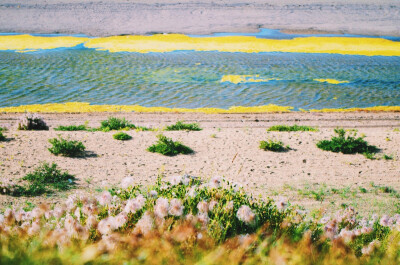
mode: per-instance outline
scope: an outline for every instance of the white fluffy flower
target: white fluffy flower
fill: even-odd
[[[199,211],[199,213],[208,213],[209,207],[208,208],[208,203],[206,201],[202,201],[198,203],[197,208]]]
[[[121,182],[120,186],[122,189],[126,189],[130,187],[134,186],[134,178],[130,177],[125,177]]]
[[[221,187],[222,178],[218,176],[215,176],[217,177],[213,177],[210,181],[209,184],[210,188],[214,188],[218,189],[217,188]]]
[[[276,203],[277,209],[281,211],[285,210],[287,206],[287,201],[283,198],[279,198],[279,199]]]
[[[112,231],[113,225],[109,220],[109,218],[108,218],[101,220],[98,224],[97,228],[99,232],[103,235],[106,235],[111,233]]]
[[[175,216],[180,216],[184,213],[183,212],[184,207],[179,199],[174,198],[174,199],[171,200],[169,208],[169,214]]]
[[[141,218],[137,223],[135,228],[135,232],[136,231],[140,232],[145,235],[147,234],[153,229],[154,225],[154,221],[149,212],[145,212],[143,216]]]
[[[210,201],[209,205],[208,209],[209,207],[209,211],[213,211],[214,207],[218,204],[218,202],[214,200],[213,200],[211,201]]]
[[[118,229],[125,225],[128,220],[126,213],[122,212],[120,213],[116,216],[115,217],[113,220],[114,222],[113,227],[114,229]]]
[[[97,199],[100,205],[105,205],[109,204],[112,200],[112,196],[109,191],[104,191],[101,195],[97,197]]]
[[[252,211],[250,207],[246,205],[243,205],[238,209],[237,214],[237,218],[241,221],[247,224],[250,224],[254,222],[255,220],[255,215]]]
[[[155,190],[151,190],[150,193],[150,195],[152,198],[156,198],[158,196],[158,192]]]
[[[97,220],[96,216],[92,215],[90,215],[86,220],[86,227],[89,228],[95,228],[97,225]]]
[[[160,197],[162,198],[158,198],[154,207],[154,212],[157,217],[162,218],[163,218],[168,215],[169,204],[168,199],[164,198]]]

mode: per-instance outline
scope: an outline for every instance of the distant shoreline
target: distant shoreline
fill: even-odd
[[[195,1],[187,0],[147,0],[122,1],[114,0],[101,1],[69,0],[56,0],[49,2],[42,0],[23,0],[16,2],[5,0],[0,5],[0,32],[52,33],[73,34],[85,34],[89,36],[105,36],[131,34],[170,33],[197,34],[209,34],[217,32],[256,32],[261,28],[281,29],[287,32],[302,33],[306,32],[319,33],[358,34],[374,36],[400,36],[400,2],[393,0],[377,1],[365,0],[349,1],[340,0],[332,2],[324,2],[320,0],[301,1],[297,0],[272,0],[267,2],[260,0],[240,0],[223,1],[199,0]]]

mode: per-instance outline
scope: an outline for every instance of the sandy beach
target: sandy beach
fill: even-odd
[[[372,192],[347,199],[358,204],[358,210],[366,214],[376,211],[395,211],[393,198],[384,194],[373,194],[371,183],[400,190],[400,167],[398,162],[400,153],[400,113],[362,113],[288,113],[276,114],[216,114],[122,113],[42,114],[50,127],[50,131],[18,131],[15,127],[19,114],[0,114],[0,126],[11,128],[6,134],[10,141],[1,143],[1,156],[0,176],[4,179],[18,179],[30,172],[42,161],[55,162],[63,169],[68,171],[79,179],[79,186],[73,191],[96,194],[99,189],[118,185],[125,176],[133,176],[137,184],[146,184],[154,183],[160,173],[166,176],[185,174],[195,175],[207,179],[216,176],[224,176],[227,180],[239,183],[247,190],[256,195],[277,197],[286,195],[289,200],[309,208],[327,207],[332,211],[340,207],[341,201],[347,200],[335,195],[337,203],[333,206],[328,199],[322,203],[308,196],[299,196],[301,190],[309,189],[317,191],[330,188],[356,190],[366,188]],[[132,131],[128,132],[134,139],[125,142],[113,140],[112,135],[116,132],[60,132],[53,129],[60,125],[78,125],[88,121],[90,127],[97,127],[110,115],[128,119],[136,125],[160,129],[179,120],[199,123],[203,130],[198,132],[178,131],[173,132],[151,131]],[[328,139],[333,135],[333,129],[339,126],[349,129],[357,129],[359,135],[364,134],[368,142],[382,150],[375,156],[380,158],[384,154],[391,155],[394,160],[370,160],[361,155],[348,155],[323,151],[317,148],[316,144],[319,140]],[[52,155],[47,149],[50,145],[47,140],[56,136],[82,141],[89,153],[85,158],[69,158]],[[168,157],[146,151],[147,147],[154,143],[159,133],[180,141],[194,150],[194,154]],[[269,132],[265,130],[274,124],[300,124],[319,127],[320,132]],[[293,150],[278,153],[259,150],[259,141],[268,139],[280,140]],[[2,195],[0,202],[4,205],[25,203],[26,198],[14,198]],[[60,193],[47,198],[43,197],[35,198],[31,201],[51,200],[59,203],[68,194]]]
[[[0,0],[0,32],[48,33],[83,34],[94,36],[103,36],[127,34],[170,33],[199,34],[209,34],[215,32],[256,32],[260,28],[266,28],[286,30],[290,32],[311,33],[324,33],[328,32],[373,35],[383,35],[400,36],[400,2],[393,0],[374,1],[370,0],[336,1],[307,0],[309,1],[289,0],[278,1],[246,0],[221,1],[201,0],[194,1],[188,0],[179,1],[171,0],[145,0],[125,1],[111,0],[105,1],[97,0],[93,1],[71,0],[22,0],[18,1]]]

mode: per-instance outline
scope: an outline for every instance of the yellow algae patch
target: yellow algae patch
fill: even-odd
[[[212,108],[198,108],[194,109],[180,108],[152,107],[144,107],[137,105],[90,105],[90,103],[80,102],[70,102],[68,103],[58,103],[44,104],[26,105],[15,107],[8,107],[0,108],[0,112],[34,112],[57,113],[68,113],[73,112],[77,113],[82,112],[151,112],[165,112],[186,113],[190,112],[197,113],[247,113],[280,112],[291,112],[292,107],[272,105],[272,104],[263,106],[247,107],[235,106],[228,109]]]
[[[301,109],[301,111],[306,112],[361,112],[400,112],[400,106],[374,106],[376,107],[358,108],[354,108],[340,109],[331,108],[317,109],[305,110]]]
[[[349,83],[349,81],[341,81],[333,79],[313,79],[314,81],[323,82],[329,83],[332,84],[336,84]]]
[[[221,78],[220,82],[228,82],[236,84],[241,83],[263,82],[266,82],[274,80],[279,80],[281,79],[269,78],[260,78],[260,76],[258,75],[225,75]]]
[[[85,47],[106,50],[113,52],[137,52],[141,53],[156,52],[169,52],[181,50],[210,51],[255,53],[260,52],[285,52],[308,53],[328,53],[354,55],[363,55],[372,56],[376,55],[387,56],[400,56],[400,42],[395,42],[390,40],[378,38],[332,37],[309,37],[280,40],[274,39],[266,39],[249,36],[234,36],[212,37],[201,38],[197,37],[191,37],[180,34],[158,34],[150,36],[119,36],[91,39],[84,43]]]
[[[4,36],[0,36],[0,50],[10,50],[25,51],[23,50],[29,51],[41,49],[52,49],[64,47],[73,47],[83,43],[88,40],[88,38],[67,36],[53,37],[43,37],[27,35],[8,35]]]
[[[15,52],[21,53],[34,52],[38,50],[19,50]]]

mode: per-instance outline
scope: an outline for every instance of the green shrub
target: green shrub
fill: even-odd
[[[23,177],[22,180],[26,180],[27,184],[22,186],[20,185],[9,185],[2,187],[2,193],[5,194],[15,196],[37,196],[41,195],[45,193],[51,193],[56,190],[61,191],[69,190],[76,184],[75,182],[76,178],[72,175],[67,172],[61,172],[61,170],[57,168],[57,164],[53,163],[50,165],[44,162],[32,172]]]
[[[276,152],[281,152],[285,150],[285,149],[282,142],[280,141],[274,141],[270,139],[266,141],[260,141],[260,149]]]
[[[312,132],[318,131],[318,129],[314,127],[306,126],[301,126],[294,124],[296,125],[291,126],[285,125],[277,125],[271,126],[271,127],[266,130],[268,131],[314,131]]]
[[[177,121],[175,124],[167,126],[165,129],[167,131],[187,130],[190,131],[198,131],[202,130],[199,126],[199,124],[198,123],[194,123],[186,124],[181,121]]]
[[[55,155],[62,155],[68,157],[77,157],[82,156],[84,155],[85,147],[82,143],[82,142],[75,141],[71,141],[64,139],[60,136],[57,138],[49,139],[49,141],[52,145],[52,147],[47,149]]]
[[[133,138],[129,135],[123,132],[119,132],[113,135],[113,137],[114,139],[119,140],[128,140]]]
[[[193,153],[193,150],[179,142],[175,142],[170,138],[165,137],[167,136],[162,135],[158,135],[158,140],[155,145],[150,146],[147,150],[154,153],[154,152],[162,154],[168,156],[174,156],[178,154],[188,154]]]
[[[100,130],[118,130],[127,128],[131,129],[132,128],[136,128],[136,126],[132,124],[124,118],[120,119],[120,118],[113,117],[109,117],[108,119],[101,122],[101,125]]]
[[[26,114],[21,117],[20,118],[17,124],[18,124],[18,130],[47,130],[49,129],[47,125],[41,116],[37,114],[28,114],[30,113]]]
[[[54,130],[59,131],[83,131],[87,130],[87,129],[86,125],[70,125],[68,126],[60,126],[54,129]]]
[[[6,139],[6,138],[2,133],[0,130],[0,141],[5,141]]]
[[[365,154],[366,157],[373,157],[372,154],[378,151],[377,147],[369,145],[362,137],[356,137],[357,133],[355,131],[346,137],[346,130],[339,128],[334,129],[334,131],[337,136],[333,136],[330,140],[322,140],[317,143],[317,147],[321,149],[326,151],[339,152],[346,154],[351,154],[360,153]]]

